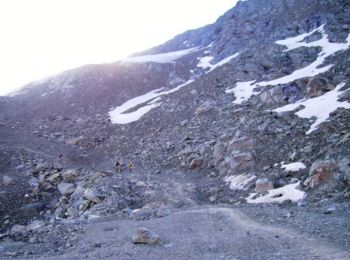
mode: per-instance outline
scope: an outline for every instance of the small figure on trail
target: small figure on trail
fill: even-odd
[[[116,161],[115,165],[115,169],[118,174],[120,171],[120,162],[118,161]]]
[[[63,156],[63,154],[59,154],[59,161],[61,161]]]
[[[133,163],[129,162],[128,165],[129,172],[132,172],[132,170],[134,167]]]

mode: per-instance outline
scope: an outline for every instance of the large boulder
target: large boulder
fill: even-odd
[[[318,186],[331,180],[334,175],[336,168],[336,162],[333,160],[327,160],[323,161],[318,161],[312,164],[311,169],[310,167],[309,177],[305,180],[304,185],[308,186],[312,188]]]
[[[231,138],[226,135],[223,135],[216,144],[213,149],[213,162],[215,166],[218,170],[221,175],[231,174],[235,174],[242,169],[243,171],[250,170],[255,166],[255,162],[254,158],[255,154],[254,145],[255,144],[254,140],[250,137]]]
[[[57,187],[60,193],[65,196],[69,196],[71,194],[75,191],[75,186],[71,183],[59,183]]]
[[[45,205],[41,202],[35,202],[26,205],[20,208],[19,213],[21,215],[24,217],[34,217],[38,216],[43,209],[44,209]]]
[[[307,95],[310,97],[316,97],[322,95],[327,92],[335,88],[335,86],[329,83],[328,79],[323,77],[314,77],[308,82],[307,87]]]
[[[28,235],[28,231],[26,226],[22,225],[14,225],[11,230],[10,232],[10,236],[13,240],[18,241],[25,239]]]
[[[77,174],[76,170],[71,169],[69,170],[68,170],[62,173],[62,175],[63,181],[67,182],[71,182],[76,178],[78,174]]]
[[[197,158],[193,159],[190,163],[189,168],[191,169],[195,169],[200,167],[203,163],[203,159],[201,158]]]
[[[261,192],[265,192],[269,190],[273,189],[273,184],[266,178],[260,178],[256,180],[255,187],[255,191],[260,193]]]
[[[133,243],[136,244],[148,244],[153,245],[162,243],[161,242],[161,240],[158,235],[150,231],[146,228],[140,227],[141,228],[137,228],[133,235]]]
[[[84,191],[84,197],[88,200],[95,203],[99,203],[107,196],[104,193],[99,190],[95,188],[89,188]]]
[[[4,175],[2,179],[3,179],[3,184],[6,186],[14,183],[14,179],[13,178],[6,175]]]

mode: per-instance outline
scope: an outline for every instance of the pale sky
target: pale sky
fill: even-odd
[[[34,80],[38,80],[59,72],[86,64],[112,62],[122,59],[135,52],[144,50],[162,43],[187,30],[197,28],[212,23],[225,12],[234,6],[237,0],[0,0],[0,96],[10,92]]]

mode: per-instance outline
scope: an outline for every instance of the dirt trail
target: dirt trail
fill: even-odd
[[[339,250],[314,238],[301,235],[294,231],[285,228],[262,225],[254,221],[236,209],[219,207],[202,207],[181,211],[163,218],[153,219],[145,221],[122,220],[96,221],[88,225],[85,234],[81,235],[80,242],[73,248],[59,256],[43,257],[39,259],[95,259],[99,258],[108,259],[333,259],[350,259],[350,253]],[[159,246],[139,245],[134,245],[131,240],[133,231],[140,226],[148,228],[158,234],[164,242]]]

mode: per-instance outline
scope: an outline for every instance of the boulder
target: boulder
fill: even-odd
[[[150,231],[146,228],[140,227],[141,228],[137,228],[133,235],[133,243],[136,244],[148,244],[153,245],[162,243],[161,242],[161,240],[158,235]]]
[[[60,173],[55,173],[51,175],[47,178],[47,182],[48,181],[52,183],[58,181],[58,180],[60,177]]]
[[[75,191],[75,186],[71,183],[59,183],[57,187],[60,193],[63,195],[67,196],[71,194]]]
[[[309,176],[305,181],[303,184],[312,188],[314,187],[322,184],[329,181],[333,176],[336,169],[336,165],[335,161],[331,160],[327,160],[323,161],[320,161],[313,163],[310,169]]]
[[[45,226],[45,222],[44,221],[36,220],[34,221],[33,221],[28,225],[27,226],[27,230],[29,231],[33,231],[41,228]]]
[[[327,78],[321,77],[314,77],[308,82],[307,87],[307,95],[310,97],[316,97],[322,95],[327,92],[334,89],[335,87],[334,85],[330,84]]]
[[[261,192],[265,192],[269,190],[273,189],[273,184],[266,178],[260,178],[256,180],[255,187],[255,191],[260,193]]]
[[[188,120],[187,119],[183,120],[181,123],[180,121],[180,126],[183,127],[187,125],[188,124]]]
[[[44,204],[41,202],[35,202],[26,205],[20,208],[19,212],[22,216],[27,217],[35,217],[39,215],[40,213],[44,208]]]
[[[228,149],[230,151],[239,151],[252,150],[254,147],[254,141],[252,138],[248,137],[243,137],[241,138],[232,140],[229,144]]]
[[[106,196],[99,191],[99,190],[93,188],[89,188],[84,191],[84,196],[86,199],[95,203],[100,203]]]
[[[338,162],[338,166],[340,170],[344,175],[348,183],[350,184],[350,159],[343,159]]]
[[[63,181],[68,182],[72,182],[77,176],[78,175],[76,171],[72,169],[71,169],[69,170],[68,170],[62,173],[62,175]]]
[[[138,187],[145,187],[146,185],[147,184],[143,181],[138,181],[134,184]]]
[[[14,182],[13,178],[10,177],[6,175],[4,175],[2,179],[3,179],[3,184],[7,186],[8,185],[15,183]]]
[[[190,163],[189,168],[191,169],[195,169],[200,167],[203,163],[203,159],[201,158],[197,158],[193,159]]]
[[[28,235],[28,231],[26,226],[22,225],[17,225],[17,224],[13,226],[10,232],[10,236],[13,240],[18,241],[25,239]]]

